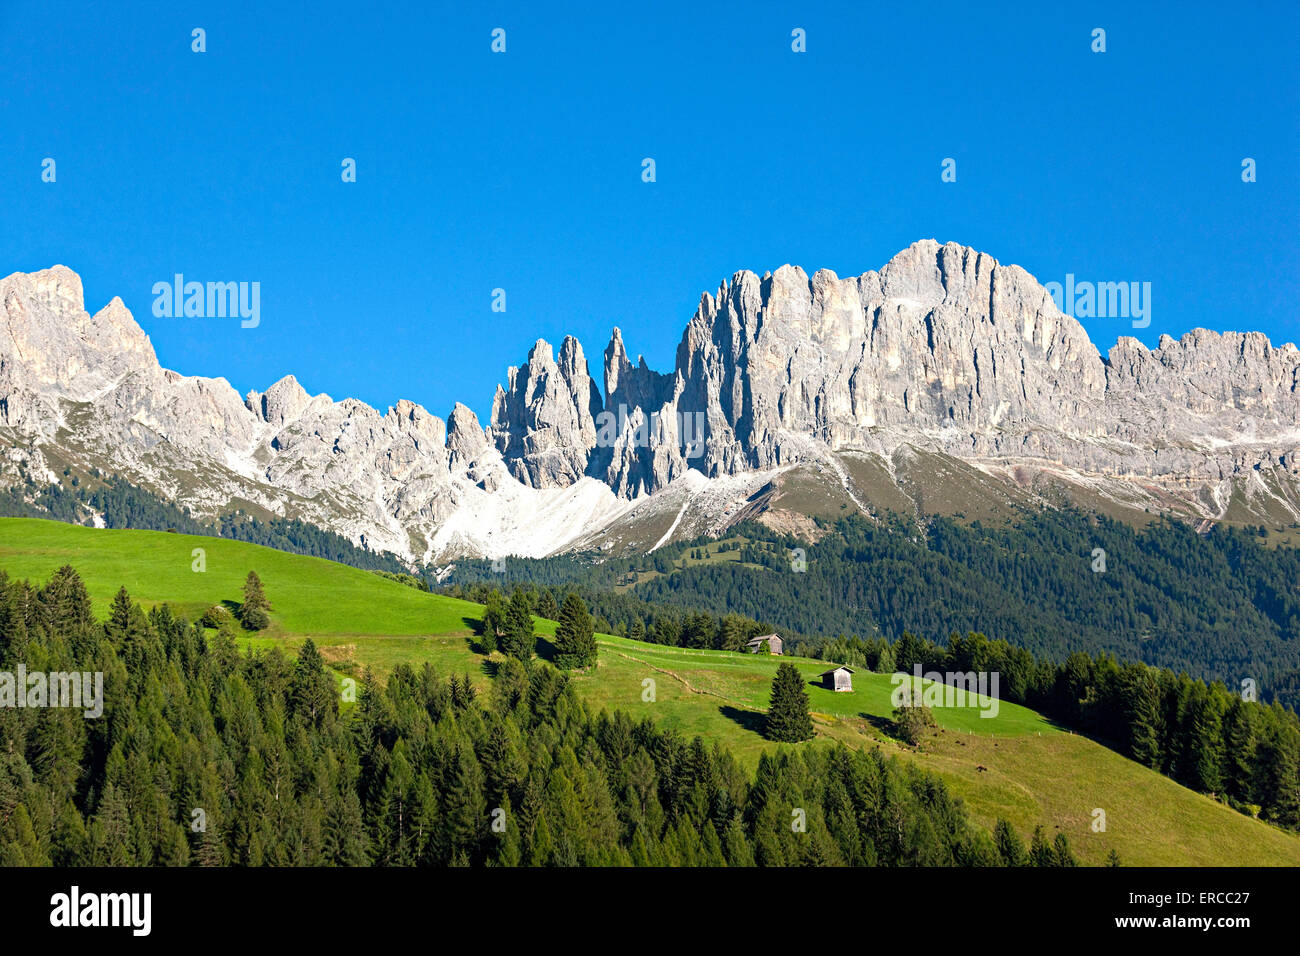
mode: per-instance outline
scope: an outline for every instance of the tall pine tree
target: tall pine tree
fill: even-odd
[[[766,724],[766,737],[778,741],[794,742],[810,739],[813,735],[812,721],[809,712],[809,700],[799,671],[791,664],[784,662],[779,665],[772,684],[770,706]]]
[[[522,589],[516,588],[507,607],[505,627],[500,645],[503,652],[520,660],[527,661],[533,657],[536,649],[536,639],[533,626],[531,607],[526,594]]]
[[[567,595],[559,615],[559,622],[555,634],[555,665],[563,669],[585,668],[595,663],[597,653],[593,623],[585,605],[577,594],[572,592]]]
[[[240,621],[247,630],[263,630],[270,624],[269,612],[271,608],[263,590],[261,581],[255,571],[250,571],[245,581],[243,595],[244,599],[240,609]]]
[[[507,626],[507,608],[501,592],[494,588],[487,596],[482,621],[482,630],[480,636],[480,647],[484,653],[490,653],[498,648],[500,639]]]

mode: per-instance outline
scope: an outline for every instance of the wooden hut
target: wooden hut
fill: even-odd
[[[746,645],[747,650],[751,653],[758,653],[762,650],[764,645],[766,645],[768,652],[773,655],[782,655],[782,650],[783,644],[782,640],[776,633],[768,635],[755,637],[748,641]]]
[[[837,692],[852,692],[852,677],[853,669],[847,666],[839,666],[821,673],[821,681],[824,688]]]

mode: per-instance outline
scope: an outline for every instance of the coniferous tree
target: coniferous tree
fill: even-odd
[[[58,634],[68,639],[70,652],[79,659],[92,655],[98,632],[91,608],[89,595],[79,575],[70,565],[64,565],[57,570],[46,585],[36,593],[36,601],[42,612],[43,622],[49,632]]]
[[[1057,856],[1052,846],[1048,841],[1042,826],[1037,825],[1032,835],[1029,854],[1030,865],[1037,867],[1051,867],[1057,865]]]
[[[555,598],[549,590],[542,591],[537,608],[537,616],[548,620],[559,621],[560,607],[557,603]]]
[[[107,633],[116,645],[120,646],[131,626],[132,620],[132,603],[126,588],[122,585],[116,593],[111,606],[109,618],[105,626]]]
[[[1158,700],[1159,689],[1155,680],[1145,667],[1141,667],[1140,672],[1127,682],[1125,692],[1128,698],[1129,742],[1129,751],[1131,758],[1147,767],[1158,767],[1160,756],[1159,712]]]
[[[1261,754],[1260,791],[1266,807],[1266,816],[1283,826],[1295,829],[1300,827],[1300,749],[1295,731],[1287,727]],[[1273,709],[1280,710],[1275,703]]]
[[[494,588],[487,596],[482,619],[482,631],[479,637],[480,648],[485,653],[490,653],[498,648],[500,639],[507,626],[507,608],[501,592]]]
[[[293,713],[316,726],[337,713],[337,703],[334,682],[324,664],[324,660],[312,640],[308,637],[299,653],[290,687],[290,704]]]
[[[1222,723],[1215,699],[1206,694],[1194,702],[1192,709],[1190,752],[1189,781],[1193,788],[1205,792],[1217,793],[1221,791],[1223,782],[1222,771],[1224,759]]]
[[[909,683],[899,688],[902,692],[900,703],[893,709],[893,719],[899,737],[912,746],[917,746],[923,739],[926,731],[935,727],[937,723],[929,707],[924,704],[922,688],[909,678]]]
[[[570,592],[565,599],[555,634],[555,665],[563,669],[586,668],[595,663],[597,652],[593,623],[584,603],[576,593]]]
[[[1224,716],[1223,722],[1225,749],[1225,775],[1227,793],[1235,800],[1253,804],[1256,799],[1253,783],[1253,770],[1256,764],[1258,745],[1255,717],[1257,710],[1235,695]]]
[[[1027,855],[1024,845],[1019,836],[1007,821],[1003,819],[999,819],[995,827],[994,837],[997,850],[1002,863],[1007,866],[1025,866],[1027,862]]]
[[[243,602],[240,608],[240,621],[246,630],[264,630],[270,622],[269,613],[271,608],[263,590],[262,583],[255,571],[250,571],[247,576],[243,591]]]
[[[746,619],[739,614],[728,614],[723,619],[720,629],[719,648],[728,651],[742,651],[749,637]]]
[[[809,700],[800,672],[791,663],[781,662],[772,683],[769,711],[766,720],[766,736],[772,740],[790,742],[802,741],[813,737],[813,728],[809,708]]]
[[[1064,833],[1057,833],[1053,843],[1053,853],[1054,865],[1060,867],[1070,867],[1077,866],[1078,862],[1071,850],[1067,839]]]
[[[526,594],[521,588],[515,588],[506,611],[506,624],[500,647],[508,655],[523,661],[531,660],[536,650],[536,640],[530,603]]]
[[[515,867],[521,865],[523,849],[518,826],[508,797],[503,799],[501,805],[492,809],[491,815],[492,821],[491,831],[496,843],[489,849],[489,864],[494,866]]]
[[[904,631],[901,637],[893,646],[893,652],[896,670],[912,674],[915,664],[919,663],[924,666],[924,646],[920,640],[909,631]]]

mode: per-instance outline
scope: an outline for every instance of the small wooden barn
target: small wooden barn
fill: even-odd
[[[852,692],[852,677],[853,669],[847,666],[840,666],[824,672],[820,675],[823,688],[838,692]]]
[[[748,641],[746,647],[750,653],[758,653],[762,651],[765,644],[768,652],[773,655],[782,655],[782,650],[783,644],[782,640],[776,633],[768,635],[755,637]]]

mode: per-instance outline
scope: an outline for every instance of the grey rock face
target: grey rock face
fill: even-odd
[[[1105,358],[1030,274],[961,245],[922,241],[907,248],[879,270],[848,278],[786,266],[762,276],[742,270],[702,297],[680,340],[673,372],[661,374],[630,358],[617,328],[603,356],[603,400],[578,341],[566,337],[557,353],[541,339],[496,392],[488,429],[460,403],[445,421],[404,400],[383,413],[355,400],[311,394],[290,375],[242,400],[223,378],[184,377],[160,367],[148,339],[118,298],[91,317],[77,275],[62,266],[0,279],[0,442],[39,465],[44,453],[109,468],[209,515],[239,499],[340,532],[351,539],[422,561],[453,553],[548,553],[575,541],[595,541],[601,528],[669,507],[679,520],[692,508],[719,508],[711,527],[742,511],[750,482],[806,462],[845,481],[840,452],[864,452],[887,464],[896,451],[926,448],[969,461],[991,474],[1012,474],[1022,467],[1054,469],[1088,483],[1127,482],[1125,494],[1163,509],[1175,495],[1196,514],[1214,518],[1226,512],[1232,486],[1275,498],[1300,518],[1300,351],[1253,333],[1192,332],[1151,349],[1122,337]]]
[[[595,416],[601,409],[600,395],[590,376],[582,348],[574,337],[565,337],[557,362],[549,343],[539,339],[530,352],[526,366],[508,369],[508,387],[497,391],[493,406],[491,431],[496,445],[515,479],[537,488],[571,485],[585,474],[590,452],[595,446]]]
[[[16,428],[29,427],[39,430],[48,425],[59,400],[90,401],[133,373],[148,375],[157,369],[157,360],[147,338],[117,297],[92,317],[84,310],[81,278],[61,265],[35,273],[11,275],[0,284],[0,306],[3,310],[4,334],[0,349],[0,423]],[[48,315],[60,315],[61,321],[46,321]]]
[[[881,270],[842,280],[826,269],[811,276],[789,265],[761,277],[743,270],[702,299],[679,344],[675,373],[668,377],[630,364],[618,332],[606,352],[606,410],[635,422],[659,421],[638,443],[622,428],[587,455],[596,475],[622,495],[659,490],[690,467],[712,477],[823,459],[829,451],[857,449],[887,453],[906,443],[975,459],[1038,459],[1097,473],[1214,480],[1283,458],[1298,438],[1300,354],[1292,344],[1274,348],[1261,333],[1216,333],[1197,329],[1150,352],[1134,339],[1123,339],[1103,359],[1076,320],[1059,312],[1047,291],[1024,270],[959,245],[922,241],[901,252]],[[703,424],[704,454],[691,458],[680,430],[694,420]],[[549,427],[545,405],[531,423],[511,422],[526,437]]]
[[[277,428],[281,428],[298,419],[310,403],[312,399],[292,375],[287,375],[269,388],[266,393],[251,392],[245,402],[246,406],[265,422]]]
[[[740,272],[714,296],[705,296],[678,349],[679,408],[704,411],[708,427],[706,472],[726,474],[785,465],[817,454],[804,439],[812,438],[830,448],[869,448],[906,441],[958,445],[968,454],[996,454],[995,446],[1020,443],[1037,428],[1062,426],[1096,414],[1105,400],[1106,368],[1079,324],[1056,310],[1047,292],[1020,268],[999,266],[992,258],[963,247],[922,242],[902,252],[879,272],[842,280],[826,269],[809,277],[798,267],[784,266],[771,276]]]
[[[621,330],[616,327],[604,354],[604,382],[607,408],[615,412],[619,406],[647,408],[660,408],[671,399],[674,375],[655,372],[648,368],[643,357],[639,357],[635,365],[630,361],[622,337]]]
[[[489,445],[489,441],[474,412],[466,406],[457,401],[448,420],[447,446],[452,464],[471,464]]]
[[[673,396],[674,376],[652,371],[640,355],[635,365],[629,360],[619,328],[615,328],[604,355],[605,406],[598,418],[597,446],[588,472],[606,483],[621,497],[632,497],[662,486],[685,471],[684,459],[674,453],[679,450]]]

